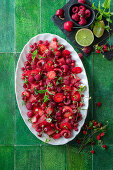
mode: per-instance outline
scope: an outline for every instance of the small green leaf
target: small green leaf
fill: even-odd
[[[47,90],[39,90],[38,93],[40,94],[44,94]]]
[[[61,84],[63,82],[63,78],[61,77],[59,77],[56,82],[56,86],[57,85],[60,83],[59,81],[61,81]]]
[[[110,4],[111,0],[105,0],[103,4],[102,5],[103,8],[108,9],[110,8]]]
[[[38,52],[37,49],[32,53],[32,60],[34,61]]]
[[[32,123],[31,122],[31,119],[29,117],[28,122]]]
[[[44,98],[44,103],[48,101],[49,99],[50,101],[49,96],[50,95],[45,95]]]

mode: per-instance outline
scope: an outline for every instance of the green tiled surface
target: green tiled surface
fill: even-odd
[[[40,148],[39,146],[35,147],[37,146],[33,147],[35,146],[16,146],[15,149],[15,169],[18,170],[40,170]]]
[[[13,145],[14,143],[14,95],[15,97],[14,90],[14,54],[0,53],[0,144],[9,145]]]
[[[13,52],[14,50],[14,1],[12,0],[0,0],[0,52]]]
[[[0,146],[0,169],[5,170],[14,170],[14,147],[12,146]]]
[[[78,155],[78,146],[74,140],[66,145],[64,146],[53,146],[45,144],[37,139],[29,130],[25,124],[21,116],[15,99],[14,88],[14,73],[19,55],[22,49],[29,39],[38,34],[48,32],[59,35],[64,38],[66,38],[64,34],[57,28],[51,20],[51,16],[55,13],[56,9],[60,8],[70,0],[52,0],[54,1],[46,0],[25,0],[27,1],[19,0],[0,0],[0,23],[2,23],[0,27],[0,135],[1,133],[0,142],[0,169],[7,170],[7,169],[12,170],[36,170],[80,170],[113,170],[113,163],[112,159],[113,155],[113,109],[113,74],[112,76],[113,68],[113,61],[108,61],[100,55],[93,53],[82,61],[85,67],[88,78],[90,90],[90,96],[93,98],[90,101],[87,119],[88,120],[93,118],[103,123],[109,120],[108,132],[104,140],[105,144],[109,145],[108,149],[104,151],[98,146],[93,146],[96,153],[92,156],[90,152],[91,149],[90,146],[86,148]],[[97,102],[102,102],[102,105],[99,109],[96,105]],[[109,44],[113,44],[113,35],[109,40]],[[99,2],[96,0],[92,0],[97,4]],[[111,10],[113,10],[113,3],[111,6]],[[79,51],[73,46],[77,52]]]

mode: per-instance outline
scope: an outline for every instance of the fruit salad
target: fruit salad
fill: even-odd
[[[57,139],[61,137],[68,138],[72,136],[72,130],[78,131],[79,122],[83,118],[80,112],[81,108],[84,104],[83,97],[83,93],[86,87],[81,82],[79,75],[82,71],[81,67],[77,66],[75,60],[72,60],[71,52],[67,49],[66,49],[64,45],[59,43],[56,37],[51,41],[46,40],[44,41],[40,40],[35,43],[30,45],[30,50],[26,56],[27,61],[25,61],[24,65],[25,66],[21,68],[23,72],[21,78],[23,80],[23,84],[24,90],[21,95],[24,103],[28,111],[27,112],[28,120],[32,124],[32,128],[36,130],[38,136],[41,137],[46,133],[50,138]]]

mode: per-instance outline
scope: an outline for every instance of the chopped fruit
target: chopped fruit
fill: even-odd
[[[64,18],[64,10],[62,9],[58,9],[56,12],[56,16],[61,19]]]
[[[75,94],[71,96],[72,101],[80,101],[80,93],[78,91],[74,93]]]
[[[83,119],[79,109],[83,106],[82,101],[83,94],[80,96],[79,89],[81,83],[80,79],[77,74],[82,72],[82,69],[78,66],[75,67],[75,60],[72,60],[71,51],[67,50],[64,45],[59,43],[57,38],[55,36],[50,42],[46,40],[37,42],[30,45],[30,50],[26,57],[27,61],[25,61],[24,66],[20,69],[24,72],[22,74],[23,86],[24,90],[21,95],[22,99],[24,102],[27,109],[28,110],[26,114],[29,119],[28,119],[31,123],[32,128],[37,132],[37,136],[41,138],[43,133],[56,140],[61,137],[66,138],[70,138],[71,136],[72,130],[78,131],[79,120]],[[72,9],[77,17],[78,7]],[[66,23],[69,27],[67,28],[69,32],[72,28],[70,26],[70,21]],[[102,48],[106,50],[105,44]],[[83,7],[79,7],[82,9],[83,9]]]
[[[43,45],[45,44],[40,44],[42,45],[39,45],[39,52],[40,54],[44,54],[48,49],[47,46]]]
[[[53,98],[56,103],[62,102],[63,100],[63,94],[62,93],[58,93],[56,94],[55,94],[54,98]]]
[[[62,123],[61,125],[60,123],[60,128],[63,129],[67,129],[71,130],[71,126],[70,123]]]
[[[74,25],[72,21],[68,21],[64,23],[64,29],[69,32],[71,32]]]
[[[56,73],[53,71],[49,71],[47,74],[48,79],[53,80],[56,78]]]

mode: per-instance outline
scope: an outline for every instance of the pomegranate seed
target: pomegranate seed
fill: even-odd
[[[97,105],[99,107],[103,104],[100,102],[98,102]]]
[[[94,154],[96,152],[93,150],[91,150],[91,153]]]
[[[100,135],[97,135],[97,140],[100,140],[101,136],[100,138]]]
[[[107,145],[105,145],[101,146],[106,149],[107,147]]]

